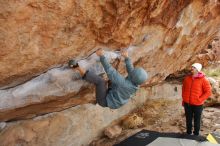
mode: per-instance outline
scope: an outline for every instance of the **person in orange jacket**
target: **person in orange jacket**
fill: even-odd
[[[186,121],[187,134],[192,134],[192,121],[194,118],[194,129],[193,134],[195,135],[199,135],[200,128],[201,116],[203,109],[203,105],[205,101],[211,94],[211,86],[209,82],[205,76],[205,74],[201,72],[202,66],[200,63],[193,63],[191,69],[191,75],[186,76],[183,82],[182,91],[182,105],[184,106]]]

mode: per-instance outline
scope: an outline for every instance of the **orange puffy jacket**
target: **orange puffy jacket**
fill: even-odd
[[[211,86],[208,80],[207,80],[202,72],[198,72],[200,73],[195,77],[192,76],[192,75],[185,77],[184,82],[183,80],[182,93],[182,98],[183,102],[193,105],[202,105],[207,98],[211,95]]]

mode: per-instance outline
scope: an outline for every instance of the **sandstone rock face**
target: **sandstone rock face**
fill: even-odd
[[[215,57],[203,57],[197,58],[196,55],[200,54],[215,37],[219,30],[220,22],[220,5],[218,1],[189,0],[171,1],[142,0],[128,1],[120,1],[112,0],[104,1],[68,0],[64,1],[60,0],[42,1],[31,0],[19,1],[14,0],[6,1],[1,0],[0,3],[0,65],[0,94],[1,98],[0,116],[0,120],[4,121],[26,117],[31,117],[41,114],[61,110],[79,104],[90,102],[94,100],[91,95],[91,90],[84,91],[87,85],[78,86],[79,90],[71,90],[70,86],[65,86],[60,82],[56,83],[56,76],[49,80],[45,80],[41,78],[52,69],[57,69],[62,71],[62,66],[68,59],[73,58],[79,59],[87,56],[93,52],[98,46],[102,46],[113,52],[120,48],[126,48],[135,47],[135,51],[130,53],[136,66],[143,66],[149,73],[148,85],[155,84],[163,80],[170,74],[179,71],[183,69],[196,60],[203,61],[211,60]],[[47,86],[35,86],[37,82],[43,83],[47,81],[53,82]],[[119,64],[119,71],[124,74],[123,65]],[[68,74],[63,80],[68,79],[69,75],[67,69],[63,74]],[[210,48],[209,55],[215,52]],[[82,97],[79,99],[70,97]],[[34,94],[25,94],[27,93],[36,93]]]
[[[220,34],[219,32],[219,37],[215,38],[213,42],[212,41],[212,46],[215,51],[215,52],[217,59],[215,60],[220,61]]]
[[[143,89],[139,90],[134,98],[131,99],[128,104],[119,109],[115,110],[111,110],[108,108],[103,108],[98,105],[87,104],[76,106],[66,110],[60,112],[52,113],[29,120],[26,120],[14,122],[7,122],[6,126],[1,132],[0,128],[0,136],[1,146],[12,146],[16,145],[35,146],[49,146],[47,145],[60,146],[62,145],[67,146],[76,146],[87,145],[94,139],[95,139],[103,134],[105,128],[113,121],[127,114],[136,108],[141,106],[156,93],[152,91],[157,91],[163,89],[167,89],[171,91],[169,94],[162,94],[157,98],[164,98],[169,97],[174,100],[181,98],[179,93],[172,89],[180,86],[178,85],[170,85],[166,87],[169,84],[163,84],[159,86],[149,87],[147,90]],[[178,104],[181,106],[181,103]]]
[[[141,105],[148,99],[147,92],[144,90],[137,92],[137,96],[126,105],[119,109],[115,110],[111,110],[108,108],[103,108],[98,105],[86,104],[77,106],[60,112],[37,117],[32,120],[27,120],[19,122],[9,123],[6,128],[1,131],[0,136],[1,146],[18,145],[28,145],[32,146],[39,145],[44,146],[49,145],[58,146],[62,145],[77,146],[86,145],[93,139],[97,137],[102,135],[103,129],[107,126],[113,121],[128,113],[135,108]]]
[[[218,63],[220,60],[220,36],[219,33],[213,41],[211,41],[211,42],[206,49],[202,50],[200,54],[196,55],[195,60],[200,60],[198,61],[204,65],[202,66],[206,66]],[[212,60],[214,61],[209,61]]]
[[[219,85],[220,81],[213,79],[215,78],[209,77],[208,78],[208,79],[212,87],[212,94],[210,98],[208,98],[208,100],[206,102],[207,105],[209,106],[213,105],[218,104],[220,103],[220,83]]]

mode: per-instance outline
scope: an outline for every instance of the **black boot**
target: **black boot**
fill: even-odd
[[[68,65],[70,68],[74,68],[79,67],[78,62],[75,60],[69,60]]]

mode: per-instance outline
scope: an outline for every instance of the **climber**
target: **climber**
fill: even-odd
[[[100,61],[108,77],[111,82],[111,85],[107,88],[106,83],[105,85],[105,80],[91,71],[87,71],[80,66],[79,65],[76,60],[70,60],[68,64],[70,68],[72,68],[78,70],[82,78],[87,81],[96,85],[96,100],[99,105],[103,107],[108,107],[112,109],[116,109],[128,102],[128,101],[134,94],[138,89],[140,85],[144,83],[147,79],[147,75],[146,71],[142,68],[134,68],[128,55],[128,51],[127,50],[123,50],[122,49],[121,54],[125,59],[126,68],[128,73],[128,75],[125,79],[120,73],[118,73],[116,69],[112,67],[110,63],[109,63],[104,55],[104,51],[102,49],[98,49],[95,53],[96,53],[96,55],[100,57]]]
[[[194,129],[193,134],[195,135],[199,135],[201,117],[203,109],[203,105],[205,101],[211,94],[211,86],[209,82],[205,76],[204,73],[201,72],[202,66],[200,63],[193,63],[191,67],[191,75],[186,76],[183,82],[182,91],[182,106],[183,104],[185,110],[186,124],[186,133],[190,135],[192,134],[192,121],[194,118]]]

